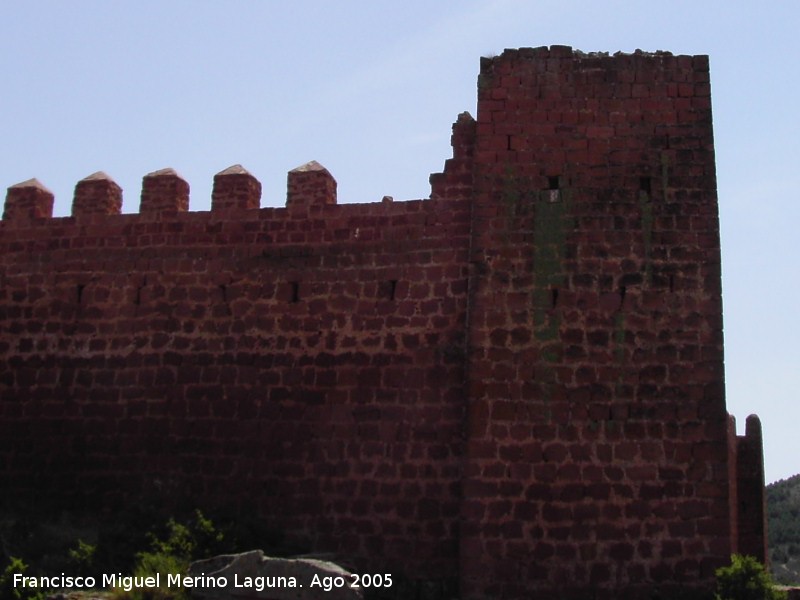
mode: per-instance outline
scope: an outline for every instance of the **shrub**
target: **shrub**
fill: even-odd
[[[157,552],[143,552],[138,555],[137,563],[133,573],[134,577],[145,578],[160,574],[161,587],[139,587],[126,591],[121,588],[114,588],[112,597],[118,600],[184,600],[187,596],[186,591],[181,587],[167,587],[167,578],[169,574],[185,573],[189,565],[189,561],[179,558],[174,555]]]
[[[188,562],[200,558],[208,557],[218,551],[224,535],[217,530],[209,519],[205,518],[201,511],[197,510],[192,520],[185,524],[170,519],[167,524],[167,538],[162,540],[153,535],[150,536],[152,548],[156,552],[175,556]]]
[[[85,542],[81,539],[78,539],[74,547],[68,550],[67,558],[72,572],[76,575],[83,576],[89,576],[95,574],[95,561],[97,553],[97,549],[95,545]]]
[[[787,596],[785,592],[778,590],[774,585],[769,575],[765,569],[754,557],[735,554],[731,558],[731,566],[719,568],[715,573],[717,580],[717,589],[716,600],[785,600]]]
[[[24,574],[29,567],[20,558],[11,557],[9,563],[0,575],[0,600],[41,600],[46,596],[45,590],[25,587],[19,587],[15,588],[13,580],[15,573]]]
[[[205,558],[212,555],[218,550],[223,539],[223,534],[198,510],[192,520],[185,524],[171,519],[166,524],[166,537],[162,539],[152,534],[150,535],[151,551],[138,553],[134,573],[135,577],[147,577],[160,574],[161,588],[135,588],[128,592],[121,589],[114,590],[114,596],[119,600],[181,600],[186,597],[186,591],[180,587],[166,587],[168,574],[185,574],[191,562],[199,558]]]

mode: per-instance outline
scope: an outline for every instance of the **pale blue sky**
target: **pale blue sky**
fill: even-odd
[[[0,26],[0,184],[4,188],[34,176],[56,193],[56,215],[68,215],[75,182],[98,170],[106,171],[124,188],[124,212],[137,212],[142,175],[161,168],[174,167],[192,186],[191,210],[208,210],[213,174],[239,162],[263,182],[263,207],[284,204],[286,171],[315,158],[338,179],[340,202],[369,202],[390,194],[400,201],[429,195],[428,175],[441,169],[449,153],[450,126],[461,110],[475,111],[479,57],[515,47],[563,44],[587,51],[669,50],[676,54],[710,54],[722,235],[728,406],[741,425],[751,411],[761,415],[766,438],[766,466],[768,482],[800,472],[800,407],[795,390],[800,364],[797,260],[800,172],[793,160],[800,156],[800,79],[795,38],[800,27],[800,3],[735,1],[606,2],[491,0],[375,2],[200,0],[31,0],[2,3]]]

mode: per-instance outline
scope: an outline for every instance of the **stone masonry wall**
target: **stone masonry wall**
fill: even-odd
[[[198,506],[220,501],[256,511],[304,548],[355,557],[372,570],[406,570],[418,578],[454,578],[463,411],[463,353],[467,282],[468,205],[457,201],[385,203],[354,205],[299,203],[296,209],[237,210],[231,203],[247,204],[261,189],[247,172],[237,167],[219,174],[215,183],[215,204],[227,210],[187,213],[188,185],[169,169],[145,177],[141,215],[82,213],[66,218],[8,218],[0,223],[0,467],[3,487],[19,498],[51,497],[73,506],[115,506],[145,494],[192,497]],[[42,186],[29,182],[8,192],[7,213],[18,195],[48,197]],[[86,206],[82,194],[97,194],[83,182],[77,187],[75,207]],[[87,179],[113,194],[116,186],[97,174]]]
[[[764,487],[763,446],[761,424],[757,416],[751,415],[747,418],[745,436],[737,436],[736,462],[737,476],[736,486],[738,490],[736,512],[733,520],[738,528],[735,538],[737,545],[736,551],[741,554],[752,556],[764,564],[768,564],[769,556],[767,547],[766,526],[767,515],[766,510]]]
[[[261,184],[238,164],[216,175],[210,212],[189,212],[189,185],[169,168],[144,177],[139,214],[121,215],[122,190],[99,172],[78,183],[71,217],[52,218],[53,195],[35,179],[9,187],[0,232],[0,482],[9,501],[48,500],[58,506],[119,507],[148,495],[253,510],[300,548],[348,556],[364,572],[385,572],[428,583],[424,597],[474,599],[643,598],[708,592],[715,571],[736,550],[764,551],[762,434],[756,417],[748,418],[747,435],[739,438],[725,408],[719,235],[708,66],[705,56],[586,54],[557,46],[505,52],[480,64],[477,119],[464,112],[453,126],[453,155],[432,179],[430,200],[337,205],[336,182],[325,168],[313,161],[288,173],[286,208],[260,209]]]
[[[469,315],[468,434],[461,546],[461,573],[468,582],[464,598],[536,598],[580,596],[592,588],[599,597],[620,597],[617,590],[709,582],[730,551],[727,421],[724,398],[719,243],[707,57],[661,55],[580,55],[565,47],[508,51],[496,58],[483,60],[479,81],[472,260],[474,271]]]

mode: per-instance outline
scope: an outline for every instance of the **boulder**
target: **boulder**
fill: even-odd
[[[200,600],[317,600],[321,598],[328,600],[360,600],[364,597],[361,589],[349,587],[353,578],[351,574],[340,566],[328,561],[309,559],[289,559],[266,557],[260,549],[244,553],[219,556],[192,563],[183,584],[193,599]]]
[[[779,591],[784,591],[787,595],[787,600],[800,600],[800,587],[792,586],[776,586]]]

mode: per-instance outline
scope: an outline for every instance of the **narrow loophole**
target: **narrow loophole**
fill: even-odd
[[[513,136],[509,135],[507,137],[507,150],[512,150],[512,137]]]
[[[299,302],[299,282],[290,282],[290,303],[295,303]]]
[[[142,302],[142,292],[143,288],[147,285],[147,277],[144,277],[140,283],[136,287],[136,291],[134,301],[134,305],[138,307]]]
[[[670,275],[669,278],[669,290],[671,293],[675,291],[675,280],[674,275]]]
[[[82,302],[83,293],[85,288],[85,284],[78,284],[77,287],[76,292],[76,296],[77,304],[81,304]]]
[[[396,296],[396,290],[398,281],[396,280],[390,280],[389,285],[389,299],[393,301],[395,300]]]
[[[640,177],[640,182],[639,187],[640,191],[648,195],[648,197],[651,193],[652,187],[652,182],[651,177],[647,176],[643,176],[645,177]]]
[[[627,290],[626,286],[620,286],[619,290],[620,302],[620,307],[621,309],[624,305]]]
[[[218,286],[220,292],[221,298],[223,302],[227,303],[227,288],[225,284],[221,284]]]
[[[560,189],[559,180],[559,176],[555,175],[557,176],[549,176],[548,179],[548,189],[552,191],[554,190],[558,190]]]
[[[557,288],[552,288],[551,291],[551,309],[555,309],[556,308],[558,304],[559,294],[559,289]]]

